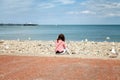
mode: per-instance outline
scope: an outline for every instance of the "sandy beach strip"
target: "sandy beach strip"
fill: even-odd
[[[58,55],[55,54],[55,41],[48,41],[26,40],[21,41],[19,40],[1,40],[0,43],[0,55],[10,55],[27,56],[54,56],[59,57],[57,56],[62,57],[78,57],[82,58],[87,57],[92,58],[90,57],[102,58],[106,58],[115,57],[116,59],[120,59],[120,54],[119,56],[120,50],[120,42],[102,42],[86,41],[66,41],[67,46],[71,53],[71,55],[68,54]]]

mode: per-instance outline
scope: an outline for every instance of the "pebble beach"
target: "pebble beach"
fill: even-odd
[[[37,40],[39,41],[33,40],[25,40],[21,41],[19,40],[1,40],[0,43],[0,55],[10,55],[27,56],[40,56],[45,55],[50,56],[50,55],[54,56],[56,55],[55,52],[55,41],[41,41]],[[118,59],[120,59],[119,55],[120,51],[120,42],[102,42],[86,41],[66,41],[67,46],[71,54],[67,54],[67,53],[61,55],[68,56],[75,57],[73,56],[79,57],[83,56],[92,57],[105,57],[109,58],[114,57]]]

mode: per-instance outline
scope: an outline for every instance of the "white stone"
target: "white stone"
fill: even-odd
[[[114,55],[116,52],[114,46],[111,51]]]

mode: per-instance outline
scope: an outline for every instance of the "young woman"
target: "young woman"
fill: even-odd
[[[65,38],[64,34],[59,34],[58,38],[57,39],[55,45],[56,43],[56,47],[55,50],[56,54],[64,53],[66,51]]]

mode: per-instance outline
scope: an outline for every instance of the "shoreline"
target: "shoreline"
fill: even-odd
[[[51,57],[62,57],[79,58],[95,58],[99,59],[97,58],[104,59],[120,59],[120,54],[119,56],[120,50],[120,42],[101,42],[85,41],[66,41],[67,46],[70,51],[71,51],[71,55],[67,54],[60,55],[56,55],[54,51],[55,49],[55,44],[54,42],[56,41],[48,41],[32,40],[21,40],[23,41],[17,40],[1,40],[0,43],[0,55],[6,55],[23,56],[34,56]],[[114,48],[117,55],[113,55],[112,50]]]

